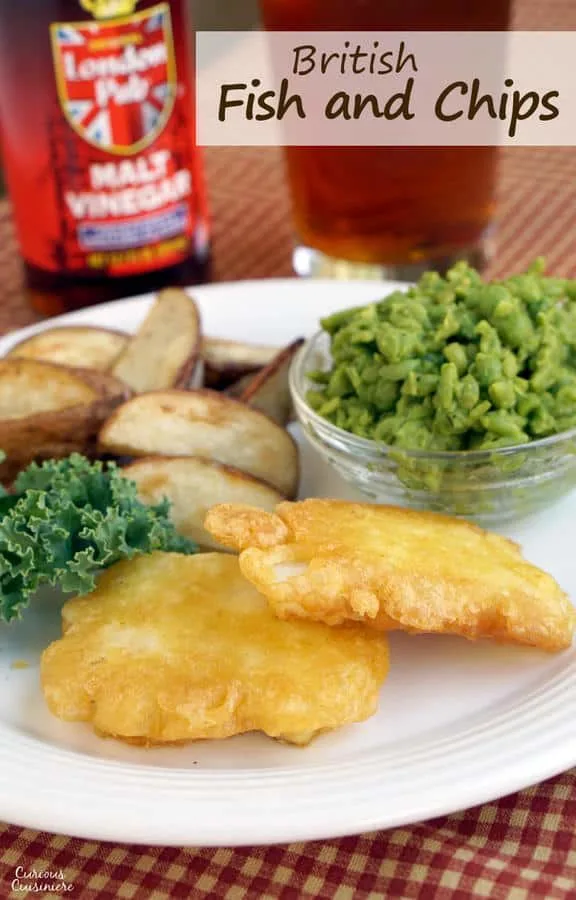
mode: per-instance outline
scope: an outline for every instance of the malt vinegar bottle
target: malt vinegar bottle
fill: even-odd
[[[191,34],[185,0],[21,0],[0,5],[0,111],[4,167],[31,303],[38,312],[48,315],[176,284],[183,285],[206,281],[209,269],[209,232],[202,164],[195,142],[194,95],[190,58]]]

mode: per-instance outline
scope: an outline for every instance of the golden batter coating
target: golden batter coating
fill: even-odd
[[[231,504],[218,505],[209,512],[204,526],[221,543],[240,552],[240,567],[244,575],[265,595],[280,618],[300,617],[336,625],[349,620],[365,622],[377,629],[458,634],[470,639],[489,637],[502,641],[525,644],[556,652],[571,645],[576,619],[572,603],[552,577],[525,560],[519,547],[513,542],[460,519],[394,507],[319,499],[311,499],[296,503],[284,502],[278,505],[275,514]]]
[[[43,653],[41,669],[43,692],[52,713],[63,720],[91,722],[97,732],[133,742],[155,743],[224,737],[255,730],[289,742],[305,744],[318,732],[366,719],[375,712],[380,688],[389,667],[386,638],[355,624],[333,629],[319,623],[300,621],[283,622],[275,616],[264,598],[243,578],[234,555],[215,553],[187,556],[159,552],[117,564],[102,575],[97,589],[91,595],[66,602],[63,611],[63,636]]]

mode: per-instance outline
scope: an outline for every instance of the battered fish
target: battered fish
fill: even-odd
[[[557,651],[570,646],[576,621],[575,609],[553,578],[526,561],[516,543],[458,519],[400,508],[315,499],[298,503],[282,502],[274,514],[244,506],[223,503],[211,509],[204,524],[207,530],[222,544],[240,552],[240,568],[244,575],[265,595],[280,618],[300,617],[336,625],[349,620],[365,622],[380,630],[449,633],[472,639],[484,637]]]
[[[316,622],[278,620],[263,597],[241,575],[236,557],[215,553],[192,556],[157,553],[117,564],[102,575],[97,589],[91,595],[66,602],[63,611],[63,637],[45,650],[41,665],[42,688],[50,711],[62,720],[91,722],[97,732],[133,742],[154,743],[225,737],[254,730],[297,744],[305,744],[318,732],[366,719],[375,712],[380,688],[388,668],[387,642],[383,636],[352,624],[335,630]]]

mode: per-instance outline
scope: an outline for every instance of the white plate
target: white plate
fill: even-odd
[[[392,671],[383,688],[379,713],[371,721],[320,737],[307,749],[285,747],[256,734],[218,742],[201,742],[180,748],[140,749],[95,737],[87,726],[60,723],[46,711],[38,684],[38,663],[41,650],[59,634],[58,606],[35,604],[18,624],[0,628],[0,819],[23,826],[95,839],[170,845],[243,845],[331,837],[410,823],[487,801],[544,779],[576,764],[576,660],[574,650],[555,656],[449,638],[392,636]],[[348,283],[286,280],[224,284],[194,289],[208,334],[279,344],[315,330],[319,317],[338,308],[375,299],[386,292],[381,283]],[[576,598],[574,536],[575,494],[535,521],[510,530],[531,560],[545,568]],[[0,354],[22,337],[59,322],[96,324],[134,330],[144,315],[150,299],[140,298],[88,309],[0,339]],[[304,446],[302,494],[349,497],[354,495]],[[27,660],[29,669],[12,668],[18,660]]]

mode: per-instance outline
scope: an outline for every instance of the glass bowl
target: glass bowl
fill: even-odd
[[[576,487],[576,429],[528,443],[493,450],[446,452],[411,451],[359,437],[337,427],[316,413],[307,403],[306,396],[309,388],[315,387],[306,376],[312,370],[327,370],[330,366],[330,337],[324,332],[318,332],[300,350],[293,362],[290,373],[290,387],[297,418],[308,440],[328,463],[349,483],[371,500],[465,517],[483,524],[494,524],[531,515],[549,506]]]

